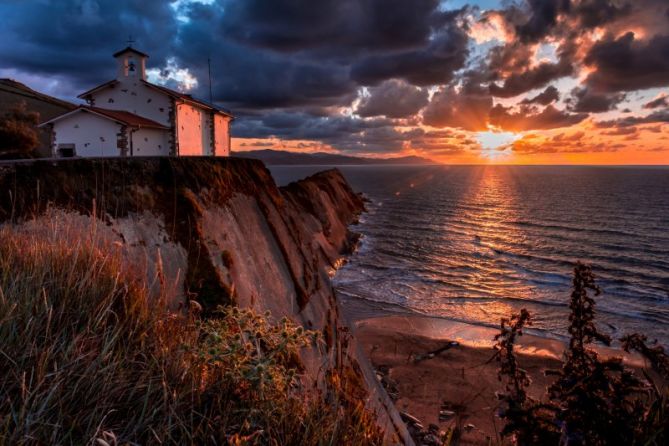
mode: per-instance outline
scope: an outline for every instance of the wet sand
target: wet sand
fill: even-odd
[[[473,326],[441,319],[409,315],[393,315],[359,320],[355,322],[355,333],[376,370],[382,370],[396,387],[398,398],[395,403],[397,408],[419,419],[426,428],[431,424],[438,425],[443,430],[458,427],[462,434],[459,444],[474,445],[503,444],[498,434],[503,424],[497,415],[498,401],[494,392],[503,390],[505,382],[500,382],[497,375],[498,363],[493,359],[492,338],[498,331],[491,328]],[[529,391],[531,397],[540,398],[554,378],[543,376],[546,369],[559,369],[564,344],[559,341],[527,335],[520,338],[518,349],[520,365],[527,370],[533,381]],[[458,344],[430,358],[424,356],[447,345],[456,340]],[[439,421],[439,412],[441,408],[454,412],[454,416],[447,420]],[[644,362],[638,357],[630,356],[625,360],[633,366],[641,366]],[[620,351],[609,349],[597,349],[605,356]]]

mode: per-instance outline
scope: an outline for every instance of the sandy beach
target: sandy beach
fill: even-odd
[[[497,415],[498,401],[494,392],[503,390],[504,384],[498,380],[497,372],[498,364],[493,358],[492,339],[496,332],[494,328],[480,327],[429,317],[409,315],[391,315],[358,320],[355,324],[356,335],[376,370],[380,371],[379,376],[391,383],[390,393],[396,393],[396,408],[419,419],[426,429],[431,424],[436,424],[442,430],[458,427],[461,435],[459,444],[474,445],[504,444],[497,434],[503,423]],[[560,368],[560,359],[564,346],[562,342],[525,334],[520,341],[518,347],[520,364],[533,377],[529,393],[532,397],[539,398],[554,378],[544,376],[544,370]],[[625,360],[633,366],[643,366],[642,359],[629,355]],[[605,356],[619,351],[611,349],[597,349]],[[440,410],[447,410],[450,417],[440,420],[439,416]],[[450,345],[453,341],[458,342],[438,354],[427,355]]]

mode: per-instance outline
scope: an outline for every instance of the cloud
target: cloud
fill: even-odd
[[[234,137],[276,138],[358,153],[408,151],[460,154],[481,148],[468,132],[504,129],[516,132],[569,127],[585,120],[589,113],[611,112],[598,127],[628,137],[638,125],[639,132],[667,123],[667,97],[659,96],[645,103],[630,91],[669,85],[669,43],[666,0],[516,0],[505,2],[495,11],[468,7],[449,11],[444,0],[181,0],[174,2],[159,0],[7,0],[0,3],[0,25],[4,30],[0,46],[0,73],[22,79],[39,88],[43,84],[67,97],[113,78],[116,66],[110,54],[123,47],[128,34],[136,40],[136,47],[150,54],[149,65],[156,81],[190,88],[193,95],[208,98],[207,59],[211,59],[214,101],[235,111]],[[549,138],[549,149],[576,150],[573,131],[560,130],[560,137]],[[624,115],[615,108],[624,100],[630,112]],[[556,107],[562,97],[567,109]],[[640,117],[642,107],[651,114]]]
[[[632,12],[632,3],[629,1],[621,2],[617,0],[582,0],[574,7],[574,12],[578,17],[582,26],[589,29],[601,26],[619,19],[628,15]]]
[[[307,58],[296,58],[286,54],[249,48],[225,38],[217,27],[225,12],[211,5],[192,5],[189,22],[181,26],[179,34],[179,45],[176,52],[182,66],[194,67],[196,78],[206,79],[206,62],[209,54],[213,54],[211,61],[212,66],[214,99],[224,103],[236,110],[242,110],[308,107],[334,107],[348,105],[357,95],[357,84],[349,79],[348,67],[331,62],[314,61]]]
[[[568,112],[559,110],[551,105],[547,106],[540,112],[535,111],[532,107],[521,107],[519,111],[514,112],[509,108],[498,104],[490,111],[490,123],[502,129],[512,131],[521,131],[558,128],[571,126],[580,123],[589,116],[584,113],[573,114]]]
[[[425,86],[449,83],[453,79],[455,71],[463,68],[468,54],[468,37],[463,30],[455,26],[447,26],[424,48],[368,57],[352,65],[351,78],[362,85],[375,85],[384,80],[395,78],[401,78],[414,85]]]
[[[586,81],[587,85],[599,92],[612,92],[631,91],[669,85],[669,35],[657,35],[645,41],[636,39],[634,32],[628,32],[618,38],[609,37],[598,42],[591,48],[585,59],[585,63],[595,70],[587,76]]]
[[[48,75],[65,74],[75,83],[86,89],[105,81],[115,74],[114,62],[111,55],[122,47],[130,34],[145,50],[151,53],[151,63],[162,67],[169,55],[170,46],[165,44],[165,36],[175,35],[177,31],[177,22],[170,4],[161,0],[118,0],[113,2],[90,0],[63,0],[58,2],[13,1],[0,3],[0,25],[3,30],[3,37],[0,41],[0,68],[17,68],[30,73]]]
[[[595,142],[586,139],[577,133],[577,134],[560,138],[547,138],[532,134],[524,136],[508,145],[504,149],[513,151],[515,154],[527,155],[565,153],[573,154],[580,153],[595,153],[616,152],[625,147],[625,144],[605,142]]]
[[[669,96],[665,93],[663,93],[656,98],[648,102],[643,105],[643,108],[647,109],[651,109],[663,107],[669,107]]]
[[[369,51],[406,49],[425,46],[432,32],[432,21],[439,17],[439,0],[415,0],[408,2],[401,0],[330,0],[308,1],[284,0],[244,0],[225,2],[225,14],[220,22],[225,34],[242,43],[278,51],[295,52],[310,51],[324,53],[357,53],[363,50]]]
[[[577,112],[599,113],[608,111],[616,108],[617,105],[625,99],[625,94],[621,93],[603,93],[599,94],[594,92],[590,87],[580,88],[576,87],[571,93],[572,97],[568,99],[569,106],[569,110]]]
[[[617,128],[613,129],[615,130],[606,131],[602,132],[603,135],[616,136],[635,135],[639,132],[638,131],[636,127],[621,127]]]
[[[459,128],[472,131],[481,131],[487,129],[488,121],[488,116],[493,105],[493,100],[491,96],[484,91],[476,90],[469,91],[465,90],[458,92],[452,88],[444,88],[434,94],[430,103],[425,110],[423,116],[423,123],[430,126],[442,128],[447,127]]]
[[[430,103],[423,112],[423,124],[439,128],[452,127],[470,131],[485,131],[491,126],[504,130],[517,132],[538,129],[550,129],[570,126],[579,123],[589,116],[585,113],[570,113],[566,111],[561,111],[550,105],[539,111],[533,106],[525,104],[520,106],[518,110],[498,104],[493,106],[493,98],[485,90],[478,88],[474,85],[466,85],[459,91],[452,89],[443,89],[434,94]],[[548,89],[546,96],[552,95],[552,90]]]
[[[341,115],[320,117],[301,112],[276,111],[243,118],[235,126],[236,137],[245,138],[278,138],[284,140],[305,140],[316,141],[343,151],[368,154],[372,153],[391,152],[401,150],[408,136],[395,128],[394,121],[386,118],[374,118],[362,119],[350,116]]]
[[[537,66],[524,71],[512,74],[504,80],[501,86],[494,84],[490,84],[490,93],[494,96],[507,98],[516,96],[531,90],[542,87],[552,81],[571,74],[573,69],[570,64],[564,63],[555,63],[542,62]]]
[[[655,111],[645,116],[627,116],[622,118],[604,121],[600,121],[596,123],[596,126],[600,128],[623,127],[635,126],[642,124],[665,123],[669,123],[669,108]]]
[[[552,141],[557,142],[577,142],[582,140],[585,136],[585,132],[581,131],[576,132],[568,135],[564,133],[561,133],[552,137]]]
[[[535,44],[518,41],[514,41],[494,47],[489,50],[484,68],[487,80],[495,82],[490,84],[490,93],[497,97],[510,98],[535,89],[544,87],[552,81],[574,74],[574,60],[577,47],[569,39],[557,43],[557,60],[538,60],[537,51],[539,47]]]
[[[379,0],[352,0],[316,2],[241,0],[228,0],[224,10],[217,4],[191,4],[188,13],[189,21],[181,26],[176,51],[184,66],[202,66],[208,54],[216,54],[212,58],[215,98],[236,109],[314,108],[333,109],[349,106],[358,96],[360,85],[376,86],[389,79],[400,79],[415,85],[429,85],[449,82],[467,59],[467,34],[457,24],[459,12],[441,12],[436,1],[421,0],[415,3],[399,2],[392,8]]]
[[[190,73],[189,68],[180,68],[174,58],[168,58],[165,67],[161,68],[153,68],[147,69],[147,77],[149,81],[158,83],[183,92],[187,92],[197,87],[199,83],[198,79]]]
[[[569,10],[570,0],[526,0],[526,10],[520,11],[513,6],[507,10],[507,16],[511,22],[516,22],[515,27],[516,34],[521,41],[526,42],[535,42],[549,34],[552,29],[556,26],[558,15]]]
[[[558,89],[553,86],[548,86],[544,91],[533,97],[528,99],[524,99],[520,104],[530,104],[547,105],[559,100],[560,95]]]
[[[404,82],[396,80],[391,80],[385,82],[377,87],[373,87],[369,89],[369,96],[363,98],[355,112],[361,117],[386,116],[390,118],[407,118],[412,116],[419,112],[428,102],[428,93],[426,90],[412,86]]]

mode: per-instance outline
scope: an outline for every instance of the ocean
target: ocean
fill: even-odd
[[[372,308],[386,311],[419,313],[475,325],[498,327],[500,320],[525,307],[533,316],[532,334],[565,340],[573,266],[579,260],[591,265],[603,294],[596,298],[598,327],[615,338],[636,331],[669,347],[669,167],[511,166],[341,166],[341,170],[354,189],[369,198],[368,211],[354,229],[363,234],[360,248],[334,278],[339,296],[353,306],[365,302]],[[327,168],[323,166],[272,166],[271,171],[280,186]]]

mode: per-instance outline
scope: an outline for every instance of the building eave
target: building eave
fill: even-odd
[[[234,120],[234,117],[231,112],[214,105],[205,102],[187,95],[173,90],[166,87],[154,84],[146,80],[141,80],[145,85],[158,91],[162,92],[179,101],[193,105],[203,109],[211,111],[228,117]]]
[[[59,121],[79,112],[86,112],[117,123],[117,124],[127,126],[135,129],[146,128],[161,130],[169,130],[169,127],[160,124],[143,117],[128,112],[118,111],[120,112],[127,113],[143,120],[144,122],[140,124],[130,122],[108,114],[106,114],[104,109],[94,108],[86,106],[78,106],[76,109],[55,117],[45,122],[38,125],[40,128]]]
[[[117,80],[111,80],[93,88],[77,96],[77,97],[81,99],[85,99],[90,95],[98,91],[108,88],[110,88],[118,84],[120,82]]]
[[[127,47],[113,54],[113,57],[117,57],[127,52],[131,52],[139,55],[143,57],[150,58],[147,54],[135,49],[130,46]]]

